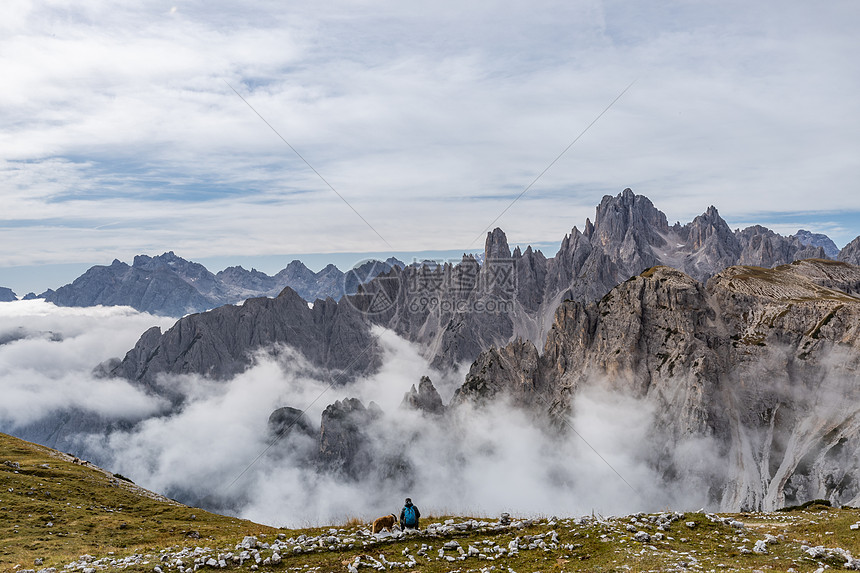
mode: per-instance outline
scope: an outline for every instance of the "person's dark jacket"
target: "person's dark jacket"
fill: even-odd
[[[410,503],[405,506],[401,511],[400,518],[400,522],[401,528],[405,528],[404,522],[406,507],[412,507],[415,512],[416,521],[414,525],[407,527],[417,529],[419,528],[418,524],[418,520],[420,517],[420,513],[417,507]]]

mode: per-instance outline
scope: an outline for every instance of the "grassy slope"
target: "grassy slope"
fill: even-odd
[[[98,469],[73,463],[72,457],[0,433],[0,571],[12,570],[16,564],[31,569],[36,558],[44,559],[44,567],[59,567],[83,554],[105,555],[112,551],[118,554],[142,552],[176,544],[201,543],[249,534],[276,533],[276,529],[191,508],[154,495],[148,496],[145,491]],[[19,463],[17,471],[3,462]],[[199,541],[189,536],[199,535]]]
[[[731,516],[748,524],[744,531],[710,521],[704,514],[689,514],[672,525],[665,540],[640,544],[626,528],[631,518],[611,519],[580,525],[564,519],[552,524],[543,519],[510,531],[466,531],[440,537],[420,536],[376,541],[359,533],[365,526],[343,527],[337,535],[359,539],[352,549],[318,549],[286,556],[279,566],[261,566],[258,571],[347,571],[347,565],[362,555],[404,563],[404,549],[414,555],[423,543],[433,547],[411,570],[426,572],[475,571],[495,566],[495,571],[652,571],[681,570],[681,563],[693,570],[740,571],[814,571],[824,562],[806,557],[800,544],[840,547],[860,557],[860,532],[849,527],[860,520],[860,511],[812,506],[801,511]],[[271,540],[280,533],[289,538],[324,534],[328,529],[280,530],[187,507],[155,496],[97,469],[74,464],[61,453],[0,434],[0,571],[34,568],[34,559],[43,558],[43,567],[61,567],[86,553],[97,557],[147,554],[146,562],[124,570],[152,572],[162,549],[205,546],[216,552],[235,551],[235,545],[245,534]],[[446,541],[457,540],[465,549],[471,544],[483,550],[492,542],[506,548],[512,538],[543,534],[555,530],[562,546],[552,550],[532,549],[491,562],[474,558],[452,562],[438,560],[438,550]],[[784,537],[777,545],[768,545],[769,555],[742,554],[740,546],[750,548],[767,533]],[[653,535],[657,529],[639,524],[638,528]],[[422,519],[422,527],[445,518]],[[5,460],[21,465],[17,470],[4,464]],[[688,520],[697,523],[692,529],[684,525]],[[842,560],[828,561],[838,569]]]

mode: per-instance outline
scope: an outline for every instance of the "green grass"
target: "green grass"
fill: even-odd
[[[813,560],[802,551],[801,545],[839,547],[860,557],[860,533],[849,526],[860,521],[859,510],[811,504],[782,512],[721,515],[746,523],[745,530],[714,522],[702,513],[689,513],[671,525],[661,541],[654,537],[659,530],[641,517],[636,528],[652,536],[650,543],[634,540],[634,533],[627,530],[632,517],[596,519],[577,526],[573,519],[523,521],[521,527],[499,531],[483,530],[458,531],[440,536],[423,533],[400,538],[377,539],[360,533],[369,526],[356,520],[335,526],[340,538],[354,538],[353,547],[338,549],[320,547],[297,553],[287,552],[278,566],[260,566],[258,572],[344,571],[357,557],[405,563],[404,551],[415,556],[423,544],[431,547],[426,556],[417,556],[414,567],[391,570],[428,572],[479,571],[494,567],[496,572],[630,571],[634,572],[684,570],[699,571],[813,571],[825,563],[838,570],[842,560]],[[235,546],[245,535],[255,535],[262,541],[326,534],[328,527],[293,530],[280,529],[210,513],[149,495],[129,482],[99,470],[75,464],[55,451],[0,434],[0,572],[55,566],[59,570],[85,553],[98,558],[143,555],[142,563],[123,569],[130,572],[153,572],[163,550],[177,551],[183,548],[208,547],[215,553],[236,553]],[[455,539],[466,551],[471,544],[489,556],[491,543],[506,548],[512,538],[545,535],[554,530],[558,536],[558,547],[523,549],[518,554],[498,556],[494,561],[472,557],[451,562],[437,559],[442,544]],[[768,533],[781,537],[778,544],[768,546],[768,555],[741,552],[741,547],[751,548]],[[422,520],[422,527],[447,520],[466,521],[462,516],[433,516]],[[6,460],[20,465],[17,469],[4,464]],[[239,569],[249,572],[252,561]],[[446,550],[446,555],[459,556],[456,552]],[[34,567],[36,558],[44,563]]]
[[[17,565],[31,569],[37,557],[43,559],[44,567],[59,567],[83,554],[105,555],[111,552],[118,554],[152,551],[171,545],[196,543],[200,544],[261,533],[276,534],[277,529],[234,518],[221,516],[173,502],[147,497],[131,483],[91,467],[76,464],[52,450],[0,433],[0,571],[10,571]],[[20,464],[17,470],[3,463],[7,461]]]

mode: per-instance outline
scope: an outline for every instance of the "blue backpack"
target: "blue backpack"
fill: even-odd
[[[403,524],[406,526],[412,526],[416,525],[417,521],[414,506],[404,506],[404,513]]]

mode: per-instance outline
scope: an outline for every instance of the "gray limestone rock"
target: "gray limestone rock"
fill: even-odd
[[[211,308],[220,304],[217,299],[198,290],[190,281],[196,276],[206,276],[198,267],[189,267],[189,275],[182,274],[187,262],[177,257],[171,252],[159,257],[136,257],[134,267],[115,259],[110,266],[94,266],[70,284],[42,294],[42,298],[59,306],[127,305],[141,311],[170,316],[178,316]]]
[[[342,305],[356,311],[350,315],[353,329],[361,330],[358,324],[383,326],[420,345],[433,367],[446,369],[473,360],[483,351],[519,339],[542,346],[553,323],[557,307],[566,299],[586,303],[598,300],[618,284],[658,263],[676,268],[701,281],[740,261],[764,267],[791,262],[802,256],[825,257],[821,247],[804,246],[797,237],[782,237],[760,226],[732,233],[713,205],[689,224],[668,226],[665,216],[646,198],[627,189],[616,196],[605,196],[596,210],[595,223],[587,219],[583,233],[574,227],[552,259],[531,248],[511,250],[504,232],[498,228],[488,232],[482,257],[464,256],[459,264],[404,265],[392,258],[383,263],[370,261],[343,276],[331,266],[315,274],[297,260],[274,277],[232,266],[215,277],[234,288],[266,288],[288,281],[302,285],[299,295],[333,289],[331,277],[340,276],[341,292],[355,290],[336,303],[327,303],[325,313],[343,314]],[[290,343],[285,336],[267,336],[264,331],[226,353],[214,352],[222,335],[215,328],[194,330],[196,344],[213,350],[208,354],[214,362],[172,354],[169,368],[154,356],[155,371],[192,372],[225,377],[242,370],[252,362],[246,356],[273,343],[287,343],[303,352],[306,347]],[[153,344],[143,344],[130,353],[117,373],[135,380],[151,370],[146,352]],[[347,364],[352,352],[366,352],[357,344],[327,346],[328,359]],[[232,311],[222,313],[216,322],[224,331],[238,328],[231,321],[242,313]],[[278,323],[304,320],[283,310],[271,324],[272,333],[285,328]],[[306,310],[296,307],[295,312],[305,316]],[[311,358],[312,364],[320,364],[319,358]]]
[[[849,263],[855,265],[860,265],[860,236],[858,236],[844,247],[839,253],[838,258],[839,261]]]
[[[319,443],[319,464],[327,471],[347,477],[356,478],[367,475],[375,467],[373,450],[370,438],[370,425],[382,416],[382,410],[372,401],[367,409],[358,399],[348,398],[328,406],[323,412]]]
[[[248,271],[239,266],[230,267],[214,275],[202,265],[178,257],[171,251],[155,257],[138,255],[131,266],[117,260],[108,266],[94,266],[70,284],[42,293],[40,297],[59,306],[128,305],[138,310],[166,316],[179,316],[208,310],[226,304],[234,304],[249,298],[264,296],[273,297],[289,286],[307,301],[330,298],[339,299],[347,292],[355,292],[356,285],[371,279],[401,262],[394,259],[385,262],[368,261],[347,275],[331,264],[315,274],[297,259],[273,277],[254,269]]]
[[[396,266],[401,268],[405,266],[402,262],[392,257],[386,261],[370,260],[363,262],[345,273],[331,264],[317,272],[310,271],[299,259],[293,261],[272,277],[254,269],[248,271],[241,267],[230,267],[216,274],[216,278],[236,291],[237,296],[244,298],[263,296],[275,296],[286,287],[292,288],[306,301],[330,298],[338,300],[346,294],[354,294],[361,285]]]
[[[432,414],[442,414],[444,411],[444,406],[441,398],[438,392],[428,376],[422,376],[419,383],[418,389],[413,385],[408,393],[406,393],[401,403],[401,408],[406,408],[420,411]]]
[[[765,267],[769,268],[804,258],[816,258],[827,259],[824,248],[804,245],[797,237],[784,237],[759,225],[755,225],[736,233],[743,248],[737,264]]]
[[[806,260],[772,269],[736,265],[716,275],[704,285],[677,270],[657,266],[617,286],[599,301],[590,304],[569,300],[560,305],[541,355],[530,341],[516,340],[503,347],[486,351],[475,361],[454,400],[479,402],[505,395],[517,404],[561,422],[576,406],[577,393],[594,386],[646,400],[656,411],[653,433],[667,447],[649,460],[662,474],[703,480],[702,474],[672,458],[676,445],[690,439],[711,440],[727,466],[726,474],[708,475],[702,485],[725,510],[767,509],[817,498],[853,504],[860,500],[860,484],[847,477],[860,471],[860,417],[857,373],[860,369],[860,298],[856,297],[860,268],[827,260]],[[830,395],[841,397],[835,402],[817,398]]]
[[[285,346],[297,351],[313,366],[329,373],[334,384],[346,382],[358,374],[374,372],[380,359],[376,341],[363,317],[351,305],[339,305],[331,299],[316,301],[312,308],[289,287],[276,298],[251,298],[240,306],[226,305],[208,312],[184,317],[163,334],[156,326],[145,332],[131,351],[109,372],[113,375],[142,382],[157,392],[178,398],[170,389],[158,384],[159,374],[185,374],[194,373],[217,379],[227,379],[243,371],[253,364],[255,352],[263,350],[274,356],[283,356],[285,360],[295,360],[289,352],[282,352]]]
[[[269,430],[269,433],[273,438],[282,439],[288,436],[294,432],[308,436],[316,437],[318,433],[318,429],[314,427],[307,415],[301,410],[291,407],[281,407],[274,411],[269,417],[267,425]]]

